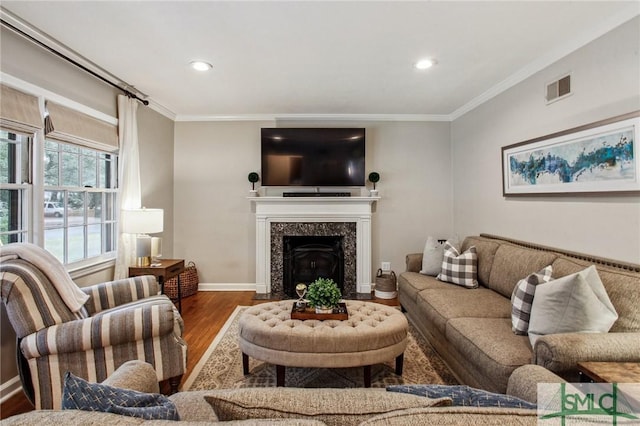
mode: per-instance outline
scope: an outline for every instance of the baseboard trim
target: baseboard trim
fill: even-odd
[[[256,291],[256,283],[199,283],[198,287],[198,291]]]
[[[4,383],[0,387],[0,403],[5,403],[8,399],[12,397],[22,390],[22,386],[19,375],[15,377]]]

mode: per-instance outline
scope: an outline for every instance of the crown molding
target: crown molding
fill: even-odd
[[[177,115],[175,121],[179,122],[208,121],[301,121],[309,120],[326,121],[393,121],[397,122],[401,121],[426,122],[442,121],[445,122],[451,121],[451,115],[429,114],[248,114],[226,115],[221,114],[219,115]]]
[[[173,121],[177,121],[176,118],[177,117],[176,113],[171,110],[163,105],[160,104],[151,98],[147,98],[148,102],[149,100],[149,104],[147,107],[172,120]]]
[[[450,114],[451,122],[455,120],[514,86],[546,68],[561,59],[567,56],[600,37],[636,17],[640,15],[640,3],[633,2],[633,4],[623,10],[619,13],[605,20],[599,25],[593,27],[588,31],[556,48],[551,50],[545,55],[533,61],[518,71],[467,103],[454,111]]]

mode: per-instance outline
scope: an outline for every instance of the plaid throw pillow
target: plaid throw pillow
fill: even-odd
[[[520,335],[527,335],[528,333],[531,309],[537,285],[551,281],[552,270],[552,266],[550,265],[536,273],[531,274],[517,283],[513,291],[511,299],[512,305],[512,311],[511,315],[512,321],[512,329],[515,334]]]
[[[444,247],[444,256],[440,273],[437,277],[438,280],[448,282],[470,288],[478,288],[477,273],[477,255],[475,246],[469,247],[464,253],[460,254],[458,250],[451,244],[447,241]]]

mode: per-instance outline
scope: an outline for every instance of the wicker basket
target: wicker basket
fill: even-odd
[[[392,299],[397,297],[397,281],[395,273],[391,270],[389,274],[383,274],[382,270],[378,269],[375,280],[375,289],[374,293],[377,298],[386,299]]]
[[[181,293],[181,297],[183,298],[191,296],[197,293],[199,282],[198,274],[196,266],[194,262],[190,261],[187,265],[184,271],[180,273]],[[170,299],[174,300],[178,298],[177,285],[178,281],[176,276],[166,281],[164,287],[164,292]]]

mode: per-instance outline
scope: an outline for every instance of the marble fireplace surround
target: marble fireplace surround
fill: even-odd
[[[261,295],[279,295],[283,293],[282,272],[282,235],[340,235],[345,237],[345,293],[361,293],[370,295],[372,286],[371,255],[371,226],[372,206],[380,197],[250,197],[250,201],[255,204],[256,228],[256,294]]]

